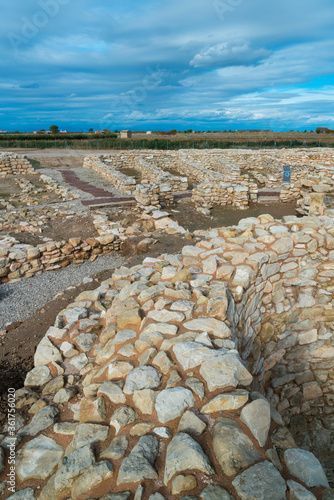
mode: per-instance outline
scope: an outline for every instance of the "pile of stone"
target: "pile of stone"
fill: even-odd
[[[17,175],[26,175],[36,173],[26,156],[20,155],[15,153],[5,152],[0,152],[0,179],[8,176]]]
[[[181,177],[170,174],[172,173],[167,172],[156,166],[151,164],[139,157],[134,164],[134,168],[139,170],[142,175],[142,184],[153,183],[158,185],[162,185],[167,184],[171,186],[171,190],[175,192],[185,192],[188,188],[188,181],[187,177]]]
[[[288,217],[282,222],[264,215],[242,220],[238,226],[211,231],[195,246],[185,246],[180,254],[145,259],[143,264],[130,268],[120,268],[95,291],[83,292],[58,317],[38,346],[34,360],[35,367],[27,375],[23,389],[17,390],[17,494],[26,499],[97,498],[101,500],[228,499],[310,499],[333,498],[324,469],[312,452],[298,448],[286,425],[296,416],[314,421],[317,436],[330,435],[333,415],[334,355],[333,319],[334,233],[332,217]],[[12,439],[4,429],[1,444],[3,470]],[[5,469],[0,487],[6,491]],[[328,437],[326,453],[333,455]]]

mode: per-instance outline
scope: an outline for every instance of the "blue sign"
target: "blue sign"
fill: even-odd
[[[283,183],[290,183],[291,171],[291,170],[290,166],[283,166],[283,172],[284,170],[283,179]]]

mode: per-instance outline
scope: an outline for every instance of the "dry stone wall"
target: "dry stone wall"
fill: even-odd
[[[11,153],[7,152],[3,153],[0,152],[0,179],[8,176],[17,175],[26,175],[36,173],[26,156],[23,156],[15,153]]]
[[[238,226],[203,232],[205,239],[194,245],[185,246],[180,254],[145,259],[143,263],[132,268],[120,268],[95,291],[84,292],[59,315],[38,346],[34,360],[35,367],[27,375],[23,389],[16,391],[17,407],[20,415],[17,433],[17,488],[27,499],[76,498],[167,500],[183,498],[189,500],[242,499],[331,498],[332,493],[322,465],[310,451],[298,448],[286,425],[297,415],[315,422],[321,432],[331,429],[333,413],[332,399],[334,379],[333,301],[334,249],[333,219],[329,217],[285,218],[283,222],[266,215],[241,221]],[[3,475],[10,440],[5,431],[1,443],[3,451]]]
[[[9,237],[0,240],[0,282],[16,281],[22,278],[27,277],[27,278],[45,271],[59,269],[65,267],[71,263],[79,264],[88,259],[95,260],[98,255],[115,251],[119,251],[122,247],[122,239],[115,235],[111,234],[107,234],[94,238],[89,238],[85,241],[80,238],[70,238],[67,242],[61,241],[57,242],[51,241],[42,245],[34,246],[20,243],[13,238]]]

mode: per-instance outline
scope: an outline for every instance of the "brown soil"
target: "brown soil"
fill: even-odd
[[[192,232],[196,230],[207,230],[214,228],[233,225],[237,225],[241,219],[249,217],[256,217],[262,214],[271,214],[275,219],[280,219],[284,216],[291,215],[298,215],[295,203],[262,203],[251,206],[246,210],[242,210],[232,207],[214,207],[211,211],[211,216],[206,216],[196,211],[191,199],[179,200],[175,206],[167,210],[176,221],[182,226]]]
[[[46,237],[50,238],[54,241],[60,241],[65,240],[67,241],[71,238],[82,238],[83,240],[92,237],[97,237],[98,234],[92,221],[91,216],[84,216],[72,215],[74,216],[60,217],[50,220],[41,233],[32,234],[27,232],[15,233],[14,232],[8,233],[22,243],[33,245],[38,245],[46,242],[42,239]]]
[[[1,179],[0,194],[0,198],[3,197],[8,201],[10,195],[17,195],[22,192],[19,186],[16,181],[20,178],[17,176],[12,176],[7,178]],[[40,193],[34,194],[26,193],[26,195],[36,201],[40,204],[50,203],[60,201],[58,196],[54,193],[45,191]],[[32,174],[30,175],[25,175],[24,179],[31,182],[33,184],[38,188],[46,189],[46,184],[39,180],[39,174]],[[26,204],[22,203],[18,200],[16,201],[10,202],[16,207],[26,206]],[[25,195],[24,193],[21,194]]]

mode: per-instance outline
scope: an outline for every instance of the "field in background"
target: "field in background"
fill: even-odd
[[[148,135],[142,132],[134,132],[131,139],[120,139],[120,137],[99,135],[98,137],[91,134],[71,134],[53,137],[49,136],[35,136],[28,134],[0,135],[0,149],[17,148],[35,148],[42,149],[59,148],[100,150],[141,149],[159,149],[166,150],[189,149],[193,148],[200,149],[208,148],[212,149],[219,148],[225,149],[236,148],[248,148],[252,149],[269,148],[334,147],[334,134],[318,134],[314,132],[261,132],[245,133],[234,132],[198,133],[178,133],[171,135],[155,133]]]

